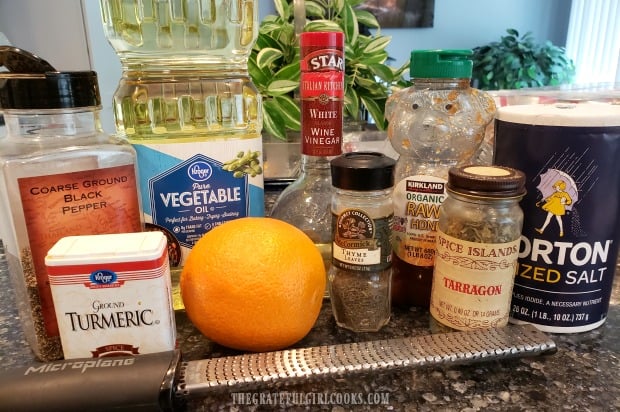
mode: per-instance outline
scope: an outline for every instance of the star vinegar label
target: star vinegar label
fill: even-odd
[[[313,51],[305,55],[301,63],[300,94],[301,98],[302,126],[302,154],[314,156],[336,156],[341,154],[342,136],[342,127],[344,92],[344,55],[342,50],[327,48]]]

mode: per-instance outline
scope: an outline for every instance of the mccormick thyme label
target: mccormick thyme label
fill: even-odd
[[[376,219],[372,219],[365,211],[357,209],[346,209],[338,215],[333,215],[333,231],[334,235],[332,264],[340,269],[352,271],[375,272],[388,269],[391,265],[391,251],[390,239],[392,215]]]

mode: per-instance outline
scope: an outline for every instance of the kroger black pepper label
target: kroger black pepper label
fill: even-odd
[[[59,336],[58,328],[54,311],[54,306],[44,261],[47,252],[60,237],[81,234],[140,232],[140,213],[138,197],[136,191],[136,178],[133,164],[106,168],[19,178],[18,183],[32,258],[41,307],[41,314],[44,320],[47,336]]]
[[[334,239],[332,251],[333,256],[332,265],[344,270],[372,272],[381,271],[391,267],[391,253],[390,236],[392,215],[373,219],[361,209],[345,209],[339,215],[333,214],[333,233]]]
[[[527,194],[521,203],[525,216],[519,254],[519,267],[516,275],[511,306],[511,321],[534,323],[541,329],[550,332],[579,332],[593,329],[601,325],[606,319],[615,271],[620,233],[619,205],[620,171],[620,126],[601,122],[606,111],[613,110],[616,123],[620,122],[620,106],[614,109],[601,105],[593,108],[578,104],[573,108],[539,106],[515,106],[501,109],[495,126],[496,142],[495,163],[522,169],[526,174]],[[585,126],[575,125],[576,120]],[[545,124],[537,124],[546,118]]]

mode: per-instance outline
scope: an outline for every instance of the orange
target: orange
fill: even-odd
[[[181,274],[180,282],[181,294],[187,315],[196,328],[209,339],[224,346],[245,351],[268,351],[282,349],[299,341],[311,330],[319,314],[325,289],[326,278],[324,265],[319,251],[307,235],[290,224],[276,219],[263,217],[246,217],[229,221],[207,232],[191,249]]]

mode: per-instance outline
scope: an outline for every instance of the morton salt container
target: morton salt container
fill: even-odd
[[[241,217],[264,215],[264,201],[261,99],[247,72],[248,58],[258,32],[256,1],[215,0],[210,2],[171,0],[146,1],[130,0],[100,0],[104,32],[121,61],[123,74],[115,94],[113,104],[117,133],[129,140],[137,151],[139,176],[146,229],[163,231],[168,237],[176,309],[183,307],[178,288],[178,278],[185,260],[193,245],[210,229],[227,221]]]
[[[511,321],[517,323],[525,322],[534,324],[543,331],[559,333],[583,332],[596,328],[605,323],[615,273],[620,235],[620,106],[604,103],[559,103],[547,105],[505,106],[498,111],[495,127],[495,163],[520,169],[526,173],[527,194],[521,203],[525,216],[519,255],[519,264],[512,296]]]

